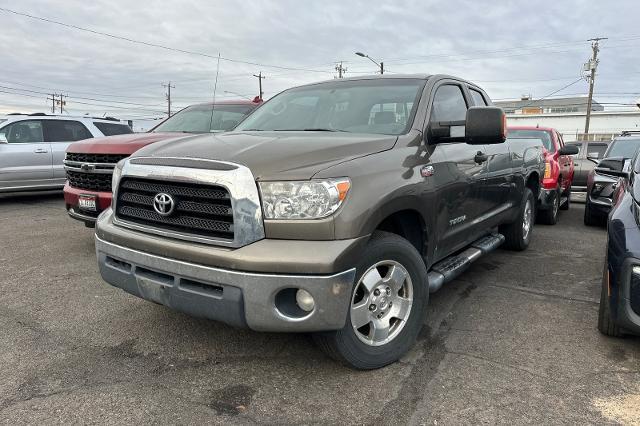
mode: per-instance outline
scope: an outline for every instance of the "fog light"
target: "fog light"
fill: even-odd
[[[303,289],[299,289],[296,293],[296,301],[298,306],[304,311],[309,312],[314,309],[315,303],[313,298],[310,293]]]

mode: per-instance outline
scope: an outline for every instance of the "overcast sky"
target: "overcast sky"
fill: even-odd
[[[482,85],[493,99],[517,98],[526,92],[540,98],[578,79],[591,50],[587,39],[598,36],[610,37],[601,46],[595,99],[601,102],[629,103],[640,97],[640,1],[426,1],[264,0],[171,2],[155,0],[141,1],[0,1],[0,7],[130,39],[263,65],[251,65],[221,60],[217,96],[238,98],[227,91],[253,98],[258,92],[258,81],[252,74],[263,71],[265,98],[294,85],[333,78],[336,61],[343,61],[348,77],[374,73],[377,66],[353,53],[360,50],[383,62],[388,73],[448,73],[463,77]],[[217,59],[136,44],[0,11],[2,56],[0,68],[0,113],[47,111],[51,104],[44,93],[66,93],[69,114],[107,114],[122,117],[161,117],[166,109],[164,82],[172,81],[173,109],[212,99]],[[589,86],[583,79],[557,94],[586,94]]]

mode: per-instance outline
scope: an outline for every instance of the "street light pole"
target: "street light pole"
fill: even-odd
[[[379,63],[368,55],[364,53],[360,52],[355,52],[356,55],[367,58],[370,60],[379,67],[381,76],[383,73],[384,75],[384,63],[382,62]]]

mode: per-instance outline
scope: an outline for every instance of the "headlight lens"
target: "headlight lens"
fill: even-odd
[[[262,197],[264,215],[266,219],[316,219],[326,217],[334,213],[340,206],[346,197],[350,187],[350,181],[346,177],[337,179],[298,181],[268,182],[260,182],[259,185]]]
[[[122,172],[123,166],[124,166],[125,158],[117,163],[114,169],[112,177],[112,193],[117,189]]]

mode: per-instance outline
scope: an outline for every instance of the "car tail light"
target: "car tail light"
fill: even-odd
[[[548,179],[551,178],[551,163],[549,160],[545,160],[545,164],[544,179]]]

